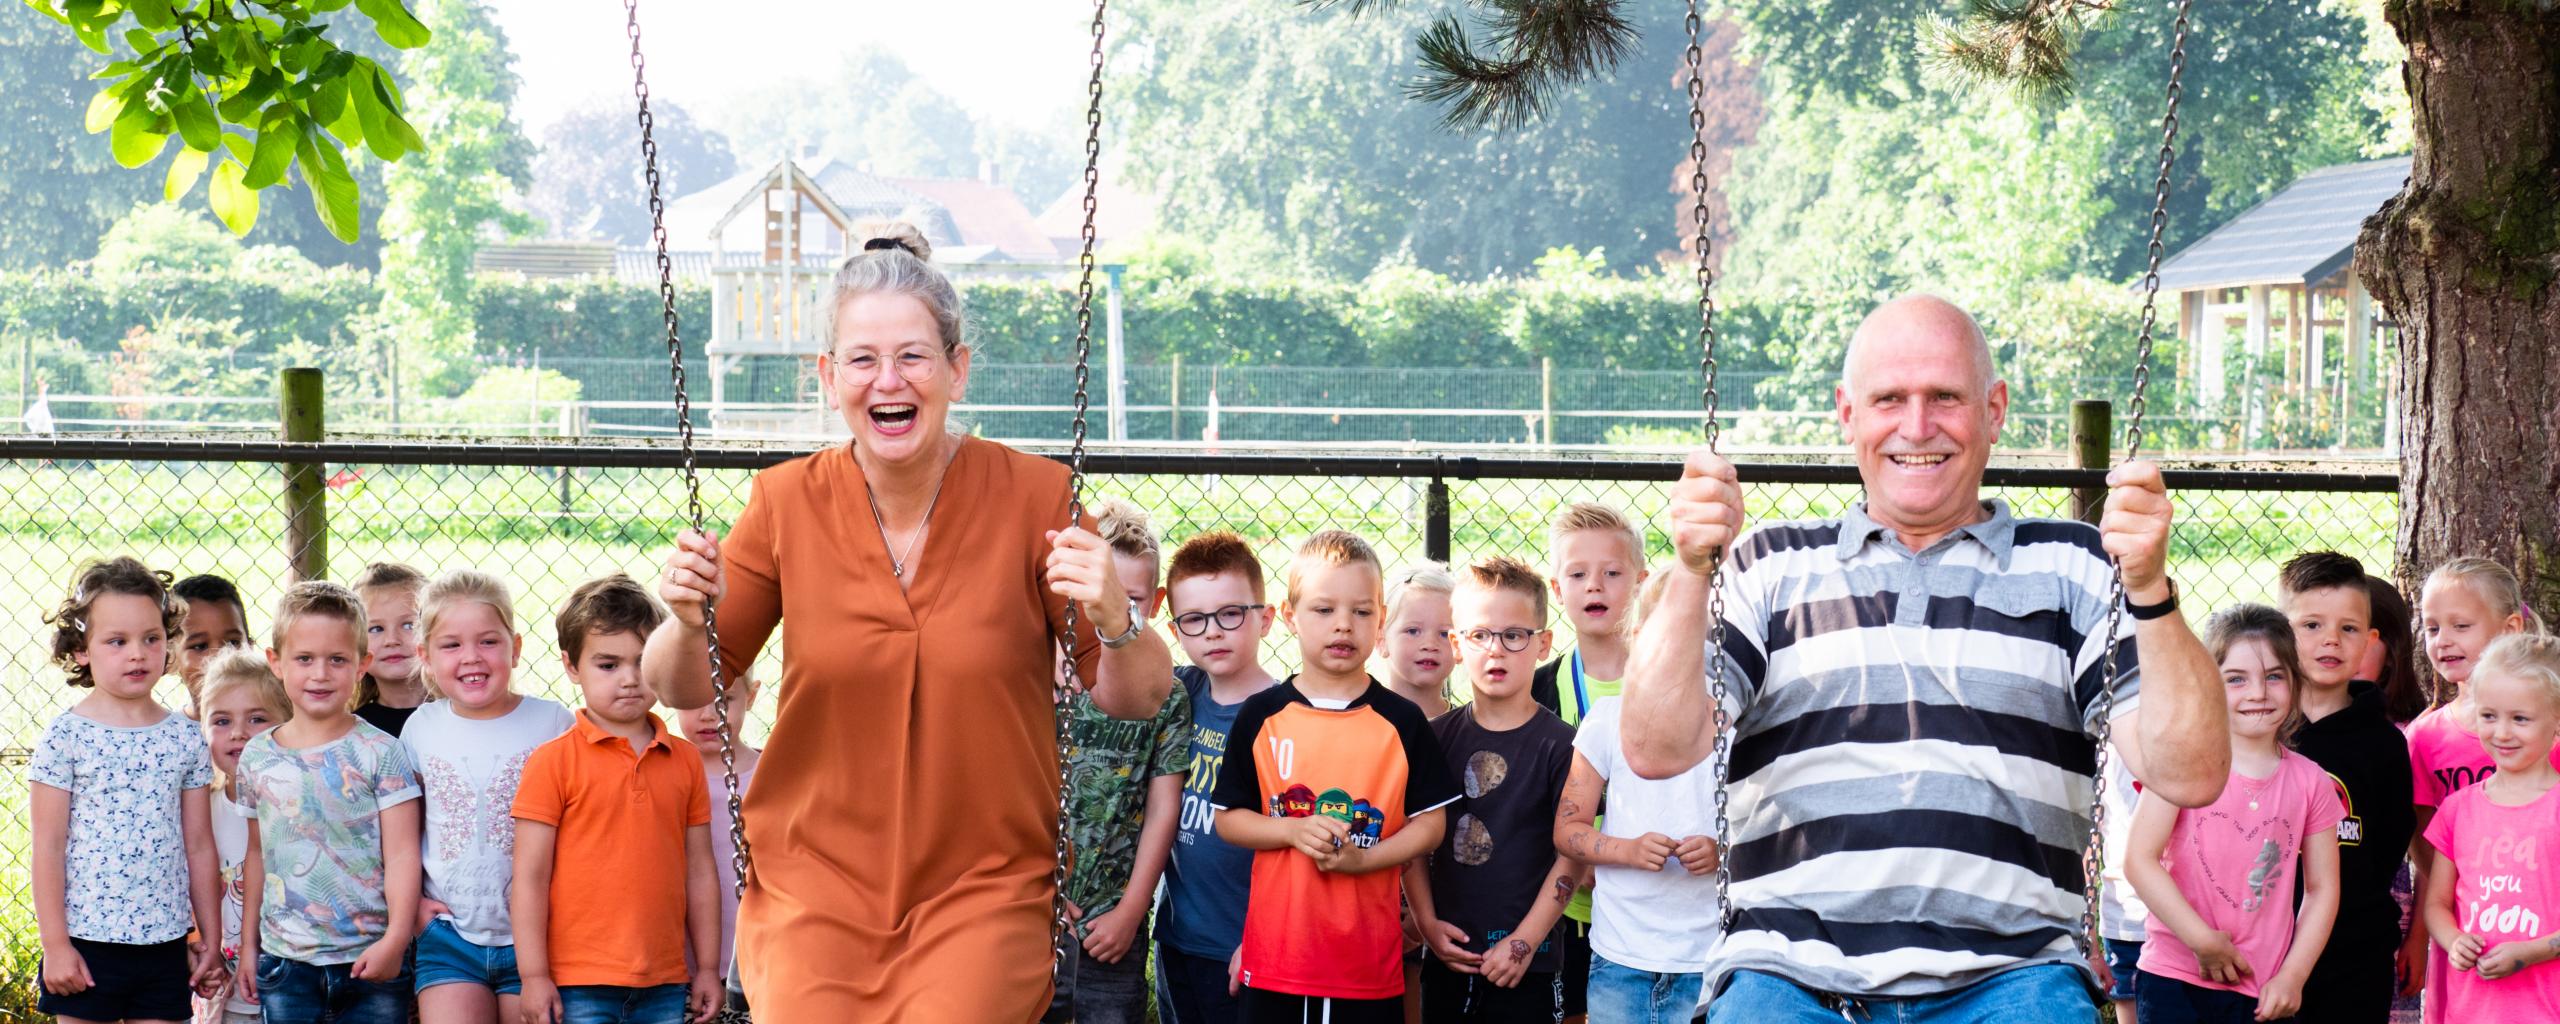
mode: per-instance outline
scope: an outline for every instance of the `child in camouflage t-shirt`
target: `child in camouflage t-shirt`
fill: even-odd
[[[1080,944],[1069,970],[1063,971],[1045,1021],[1084,1024],[1139,1024],[1147,1019],[1147,932],[1154,891],[1169,859],[1177,827],[1183,781],[1192,754],[1188,692],[1177,685],[1152,720],[1114,720],[1096,709],[1087,695],[1076,696],[1069,709],[1067,832],[1073,860],[1066,887],[1073,939]],[[1114,499],[1095,503],[1099,533],[1113,548],[1115,569],[1144,618],[1152,618],[1159,605],[1159,548],[1142,511]]]

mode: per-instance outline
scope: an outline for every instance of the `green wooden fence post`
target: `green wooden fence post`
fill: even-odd
[[[312,460],[287,463],[284,467],[285,550],[297,581],[327,578],[328,544],[325,465],[315,455]],[[278,391],[283,439],[289,443],[317,443],[324,439],[325,427],[325,377],[319,368],[295,367],[279,370]]]
[[[2071,404],[2069,445],[2074,468],[2109,469],[2112,443],[2112,407],[2110,402],[2102,400],[2076,400]],[[2105,491],[2103,487],[2074,488],[2071,500],[2072,516],[2095,525],[2103,514]]]

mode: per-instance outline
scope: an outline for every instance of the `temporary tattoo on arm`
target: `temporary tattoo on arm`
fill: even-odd
[[[1558,820],[1579,820],[1581,816],[1579,803],[1570,798],[1565,798],[1560,802],[1557,813]]]
[[[1532,952],[1526,941],[1514,938],[1508,941],[1507,948],[1511,956],[1519,960],[1527,960]]]
[[[1559,876],[1554,879],[1551,896],[1554,901],[1560,904],[1569,904],[1575,889],[1571,878]]]

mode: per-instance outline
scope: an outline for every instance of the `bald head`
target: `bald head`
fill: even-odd
[[[1989,392],[1997,373],[1985,335],[1971,316],[1953,303],[1936,295],[1916,294],[1891,299],[1872,312],[1853,334],[1843,363],[1842,382],[1843,389],[1855,395],[1862,368],[1876,360],[1902,362],[1915,358],[1949,358],[1969,358],[1978,394]]]

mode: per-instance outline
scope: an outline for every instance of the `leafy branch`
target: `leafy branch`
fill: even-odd
[[[29,6],[67,28],[89,49],[115,58],[91,76],[107,82],[86,108],[85,128],[106,135],[117,163],[135,169],[157,160],[174,136],[180,143],[167,168],[163,196],[175,202],[205,178],[212,212],[235,234],[245,235],[257,221],[260,191],[299,175],[323,224],[343,242],[358,238],[360,195],[346,157],[361,147],[388,162],[425,147],[404,116],[399,88],[380,64],[336,46],[317,17],[354,6],[387,45],[406,50],[427,44],[431,34],[398,0],[24,0]]]
[[[1474,5],[1486,9],[1487,32],[1497,42],[1482,50],[1458,14],[1441,15],[1415,37],[1424,73],[1406,91],[1422,101],[1446,105],[1442,125],[1453,130],[1492,129],[1505,132],[1542,119],[1558,89],[1612,72],[1633,46],[1637,29],[1620,11],[1626,0],[1473,0]],[[1300,0],[1313,9],[1344,7],[1354,16],[1393,7],[1402,0]]]
[[[2116,8],[2118,0],[1967,0],[1965,16],[1958,22],[1934,18],[1927,35],[1927,56],[1933,68],[1950,73],[1957,79],[1981,83],[2005,83],[2032,97],[2049,98],[2070,92],[2076,82],[2071,59],[2078,37],[2095,18]]]

